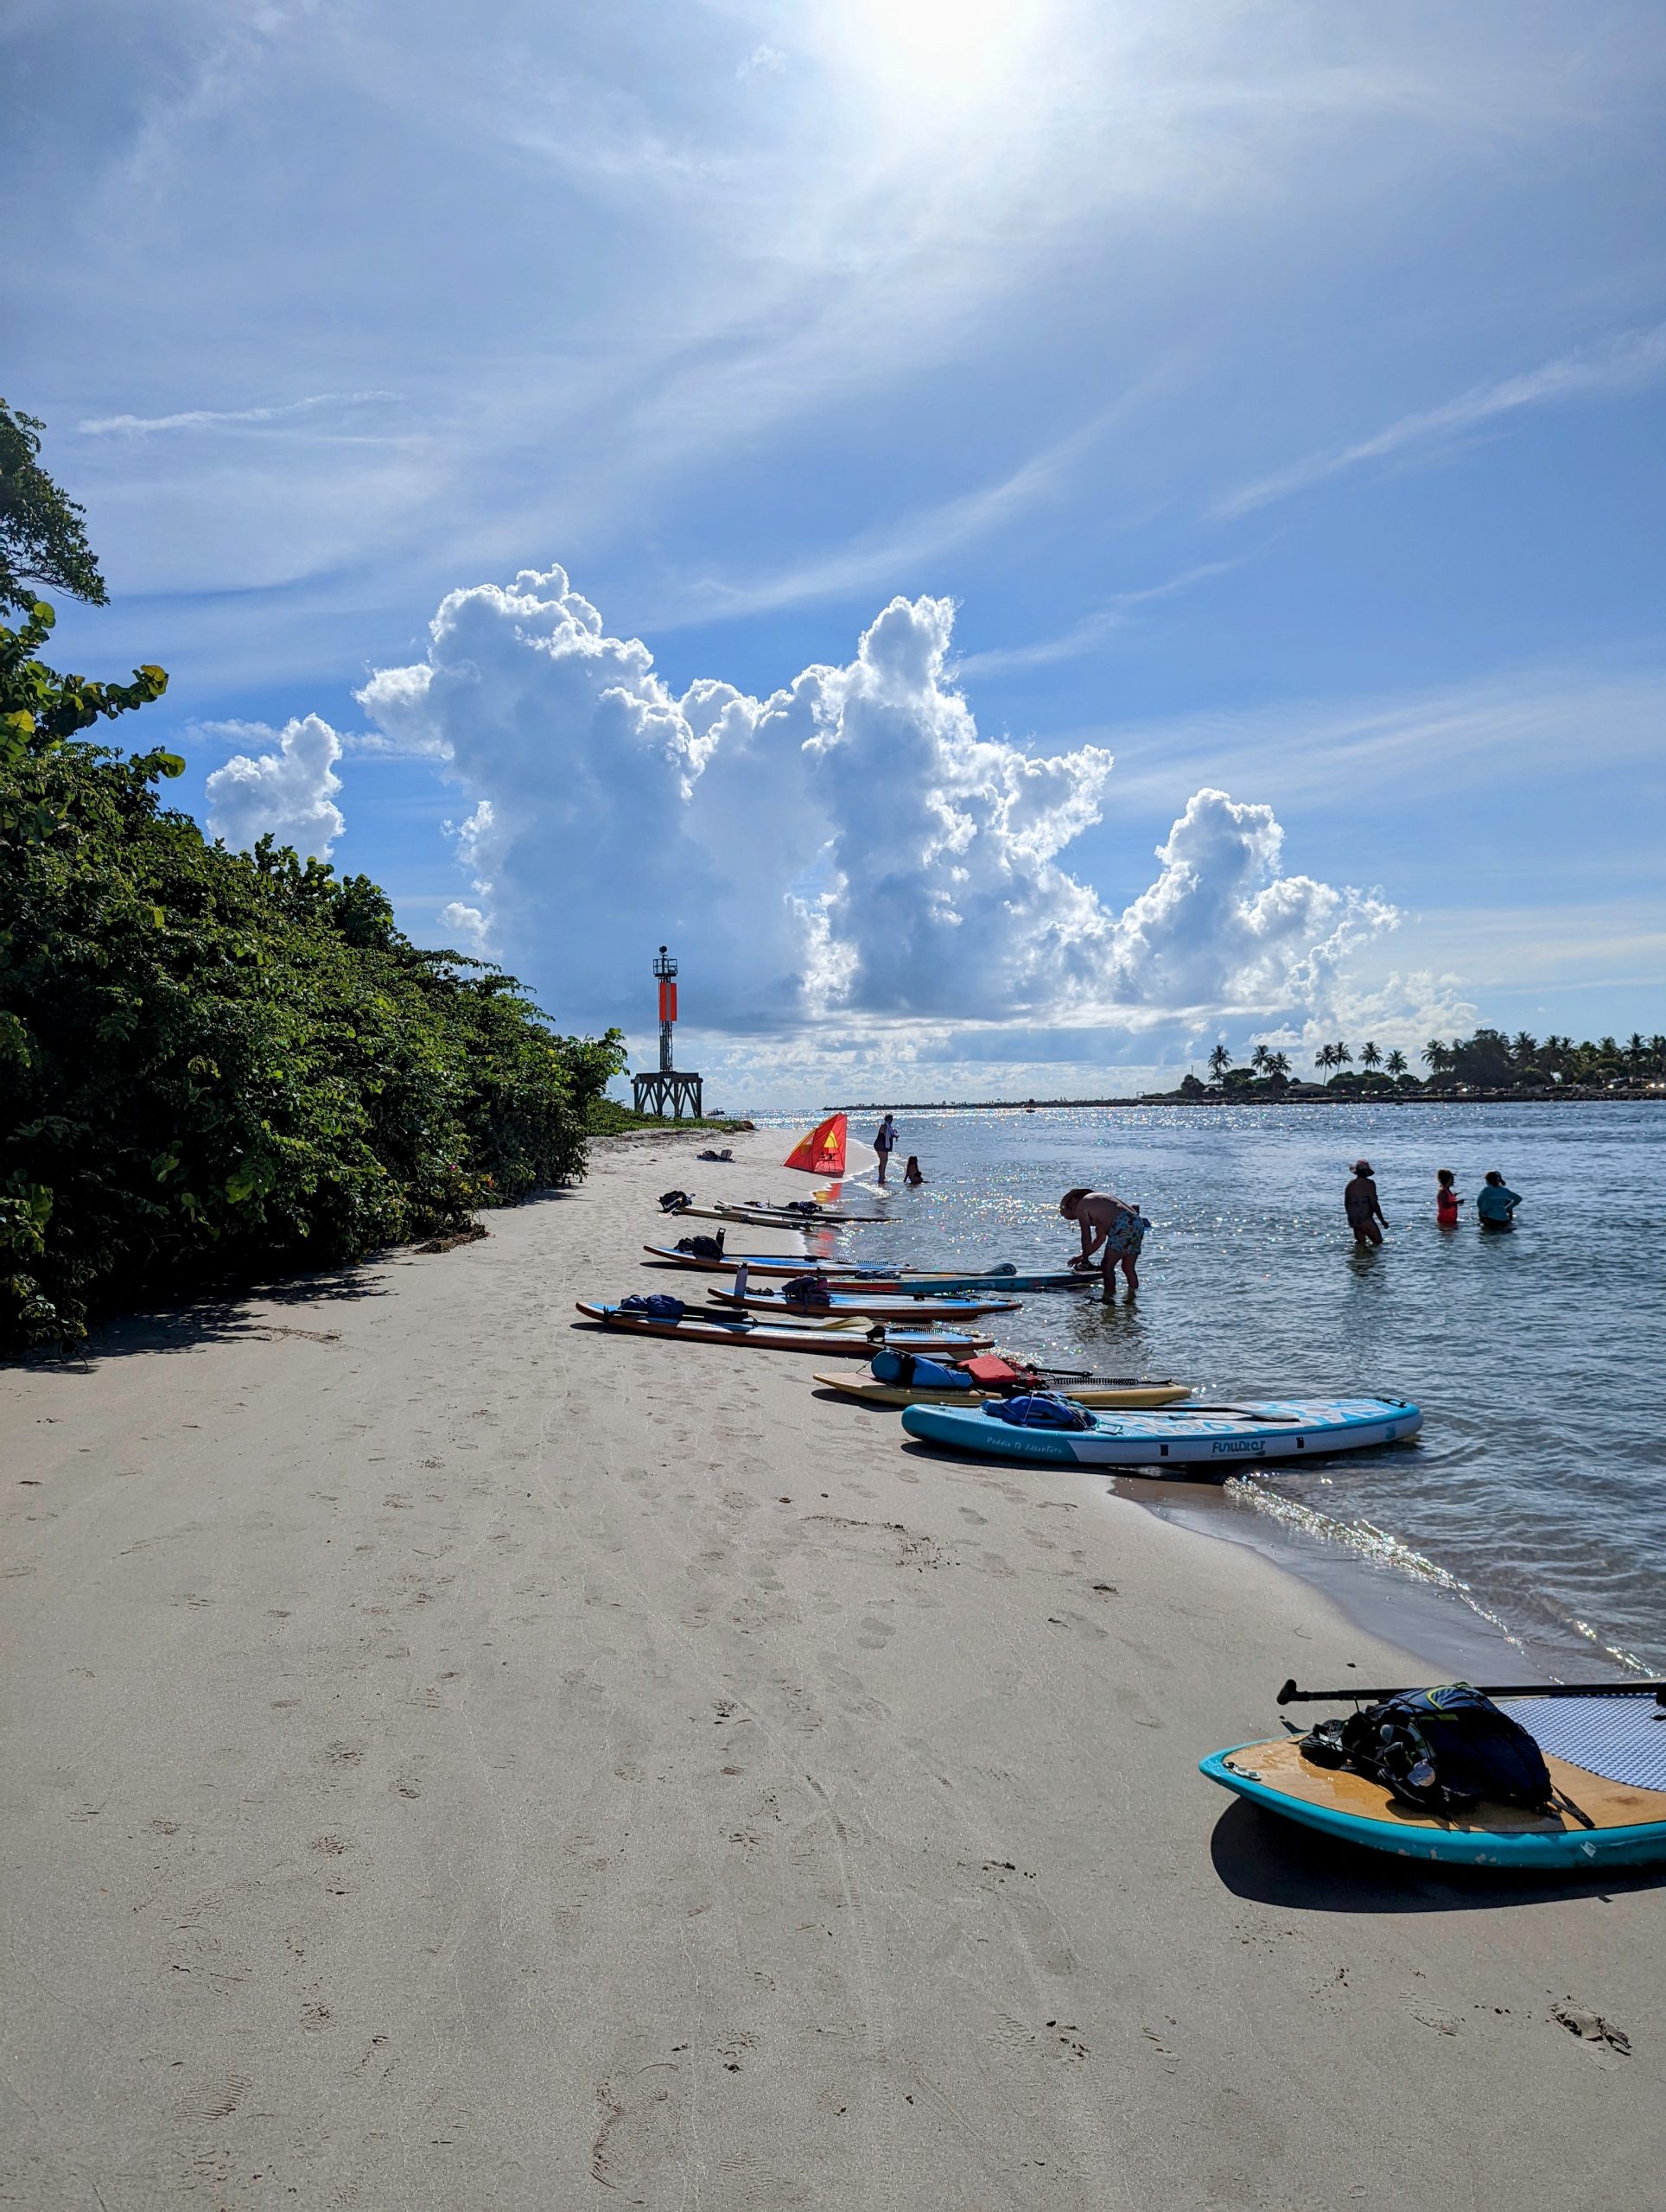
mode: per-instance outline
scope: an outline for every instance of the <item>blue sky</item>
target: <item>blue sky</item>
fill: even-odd
[[[61,613],[61,657],[100,674],[158,659],[174,679],[152,728],[188,755],[187,803],[234,841],[270,826],[385,882],[418,938],[480,945],[525,976],[564,1026],[617,1022],[648,1046],[652,949],[669,936],[684,959],[686,1059],[717,1076],[728,1103],[1134,1088],[1225,1039],[1420,1041],[1477,1019],[1578,1033],[1666,1028],[1661,852],[1666,252],[1661,198],[1666,22],[1656,5],[994,5],[994,0],[499,7],[168,0],[67,10],[28,0],[0,25],[7,117],[6,397],[49,422],[48,462],[86,506],[114,604]]]

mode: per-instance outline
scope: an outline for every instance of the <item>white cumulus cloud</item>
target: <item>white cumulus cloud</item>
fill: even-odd
[[[647,951],[674,938],[702,1028],[760,1035],[835,1020],[853,1033],[899,1025],[1121,1023],[1151,1030],[1167,1018],[1234,1011],[1299,1019],[1325,1001],[1349,947],[1392,924],[1395,912],[1377,897],[1283,872],[1282,833],[1270,810],[1205,787],[1192,798],[1160,849],[1156,879],[1120,906],[1063,864],[1069,847],[1100,817],[1113,759],[1092,745],[1044,757],[982,732],[949,667],[954,608],[948,600],[896,598],[876,616],[844,665],[811,665],[761,700],[710,677],[674,692],[641,641],[609,635],[596,609],[555,569],[451,593],[438,609],[424,661],[377,672],[357,696],[377,728],[399,749],[434,753],[474,805],[454,836],[480,905],[466,911],[568,1020],[614,1020],[643,998]]]
[[[237,754],[208,776],[206,782],[210,830],[235,847],[250,848],[269,833],[280,846],[291,845],[302,855],[327,859],[332,845],[345,830],[345,817],[334,801],[341,784],[334,769],[342,753],[341,739],[330,725],[315,714],[289,721],[280,732],[260,724],[238,724],[238,734],[247,741],[267,741],[270,749],[254,754]]]

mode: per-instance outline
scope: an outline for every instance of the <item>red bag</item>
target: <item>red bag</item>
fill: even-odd
[[[1017,1382],[1023,1372],[1010,1362],[996,1355],[982,1355],[958,1362],[957,1365],[976,1382],[992,1387]]]

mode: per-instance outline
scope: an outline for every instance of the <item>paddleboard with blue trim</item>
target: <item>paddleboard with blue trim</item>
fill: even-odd
[[[709,1294],[715,1302],[783,1315],[818,1318],[824,1314],[864,1314],[878,1319],[906,1323],[912,1319],[959,1320],[1017,1310],[1018,1300],[984,1295],[954,1296],[931,1290],[891,1292],[830,1287],[828,1307],[810,1309],[788,1303],[780,1291],[712,1290]]]
[[[923,1404],[908,1406],[902,1417],[904,1429],[922,1440],[997,1459],[1058,1465],[1206,1469],[1218,1479],[1269,1460],[1315,1459],[1336,1452],[1403,1441],[1421,1427],[1421,1410],[1409,1401],[1377,1396],[1329,1400],[1261,1401],[1220,1408],[1187,1407],[1168,1413],[1096,1415],[1091,1427],[1076,1430],[1020,1425],[1002,1417],[1000,1400],[976,1408]]]
[[[697,1271],[733,1274],[744,1265],[750,1274],[767,1279],[815,1274],[843,1284],[862,1284],[881,1289],[923,1290],[945,1294],[990,1290],[1023,1292],[1099,1287],[1099,1277],[1071,1270],[1048,1270],[1028,1273],[997,1268],[962,1273],[912,1267],[866,1266],[853,1261],[824,1257],[732,1253],[704,1257],[666,1245],[650,1243],[642,1248],[651,1257]]]
[[[1560,1802],[1548,1812],[1481,1802],[1458,1816],[1442,1816],[1398,1802],[1382,1784],[1345,1769],[1323,1768],[1305,1759],[1294,1737],[1243,1745],[1211,1754],[1199,1764],[1204,1776],[1257,1807],[1334,1839],[1402,1858],[1483,1867],[1584,1874],[1608,1868],[1666,1864],[1666,1790],[1627,1778],[1643,1771],[1661,1778],[1653,1761],[1640,1768],[1627,1739],[1646,1726],[1666,1737],[1666,1724],[1638,1700],[1595,1696],[1566,1701],[1579,1709],[1579,1765],[1540,1744]],[[1553,1737],[1569,1727],[1571,1717],[1562,1702],[1513,1698],[1500,1704],[1536,1735],[1542,1719]]]
[[[757,1322],[739,1312],[725,1314],[690,1311],[677,1320],[624,1311],[619,1305],[581,1300],[575,1308],[584,1318],[613,1331],[694,1343],[721,1344],[773,1350],[801,1351],[870,1359],[881,1344],[889,1349],[960,1358],[989,1348],[993,1341],[987,1334],[937,1327],[887,1327],[881,1335],[862,1325],[862,1317]]]

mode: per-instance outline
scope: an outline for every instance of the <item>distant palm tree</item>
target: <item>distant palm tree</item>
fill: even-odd
[[[1210,1054],[1207,1062],[1212,1079],[1218,1084],[1223,1084],[1226,1073],[1233,1063],[1233,1056],[1224,1043],[1218,1043]]]
[[[1290,1073],[1291,1064],[1287,1055],[1281,1050],[1271,1053],[1269,1058],[1268,1071],[1269,1077],[1281,1077],[1288,1078]],[[1666,1046],[1666,1039],[1662,1043]]]
[[[1647,1053],[1647,1048],[1640,1033],[1632,1033],[1627,1043],[1625,1058],[1631,1073],[1637,1075],[1642,1073]]]
[[[1332,1047],[1334,1063],[1339,1068],[1351,1064],[1353,1056],[1348,1046],[1345,1042],[1339,1041]]]
[[[1511,1041],[1510,1049],[1511,1056],[1517,1066],[1526,1067],[1534,1062],[1539,1049],[1537,1040],[1529,1033],[1522,1031]]]
[[[1359,1057],[1361,1065],[1367,1069],[1374,1070],[1381,1065],[1383,1056],[1374,1041],[1369,1040],[1361,1046]]]
[[[1442,1073],[1452,1064],[1452,1049],[1438,1038],[1432,1038],[1426,1044],[1421,1055],[1432,1074]]]
[[[1253,1072],[1259,1076],[1266,1076],[1269,1071],[1272,1055],[1266,1043],[1258,1043],[1252,1052],[1250,1065]]]
[[[1397,1080],[1408,1073],[1408,1063],[1404,1053],[1396,1047],[1389,1052],[1384,1064],[1387,1073]]]

